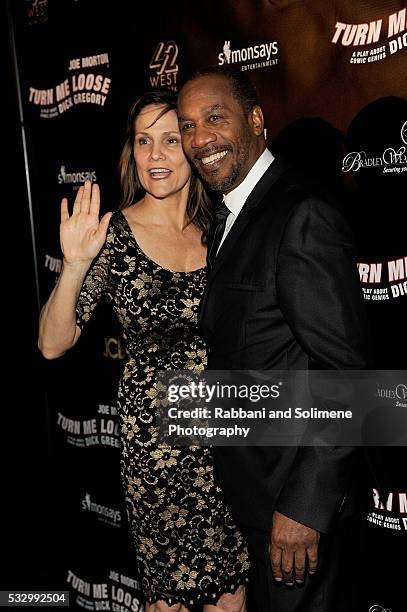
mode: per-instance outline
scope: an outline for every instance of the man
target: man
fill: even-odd
[[[362,349],[363,339],[360,291],[348,228],[335,207],[314,194],[305,184],[265,147],[263,114],[252,85],[244,74],[219,68],[210,68],[194,75],[183,87],[179,96],[179,119],[184,151],[209,188],[224,193],[224,202],[219,211],[208,252],[209,280],[201,307],[201,325],[209,347],[208,369],[252,370],[357,369],[365,367]],[[328,612],[335,609],[332,572],[339,561],[338,541],[344,536],[335,526],[348,505],[350,476],[354,452],[346,447],[216,447],[214,452],[218,473],[230,506],[246,536],[254,562],[253,577],[257,612],[307,611]]]

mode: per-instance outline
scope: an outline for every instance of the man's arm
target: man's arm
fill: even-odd
[[[364,327],[363,306],[350,230],[340,213],[331,205],[319,199],[310,199],[301,203],[288,221],[279,249],[277,269],[277,296],[281,310],[297,341],[309,357],[309,369],[362,369],[366,367],[365,354],[366,335]],[[354,448],[350,447],[298,447],[294,465],[277,501],[273,524],[272,539],[279,550],[291,550],[284,556],[302,560],[305,551],[310,565],[314,566],[314,554],[318,541],[317,532],[327,532],[339,510],[349,485],[354,457]],[[271,556],[277,566],[277,551],[272,542]],[[292,574],[281,572],[287,583],[292,581]],[[298,524],[297,532],[291,522]],[[291,566],[287,561],[286,569]]]

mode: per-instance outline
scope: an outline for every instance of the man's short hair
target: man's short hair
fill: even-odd
[[[256,90],[252,82],[247,75],[238,69],[233,69],[226,67],[217,66],[215,67],[209,67],[197,70],[190,76],[189,81],[208,76],[221,76],[225,78],[229,81],[231,87],[232,95],[241,106],[246,117],[254,106],[258,105],[258,99]]]

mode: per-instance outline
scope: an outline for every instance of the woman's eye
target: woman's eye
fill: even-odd
[[[138,144],[141,145],[148,144],[148,140],[145,138],[139,138],[138,140]]]
[[[178,144],[179,140],[177,138],[173,137],[169,138],[167,140],[168,145],[169,144]]]

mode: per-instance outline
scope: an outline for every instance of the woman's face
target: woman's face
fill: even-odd
[[[139,179],[144,189],[154,197],[162,199],[181,191],[188,184],[191,174],[191,170],[182,148],[177,116],[175,110],[166,111],[158,120],[157,118],[163,110],[165,106],[149,105],[142,110],[135,121],[134,158]]]

